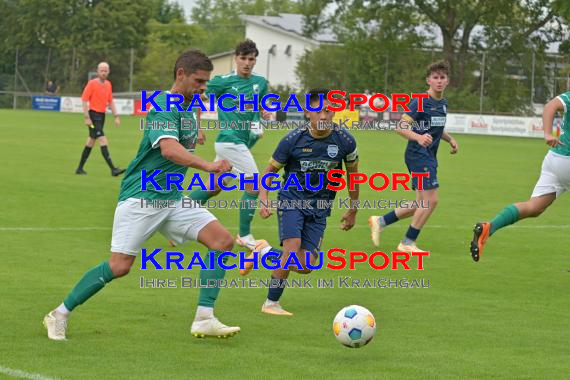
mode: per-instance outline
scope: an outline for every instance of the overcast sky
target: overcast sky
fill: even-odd
[[[171,1],[179,3],[183,8],[185,12],[186,18],[189,22],[190,19],[191,11],[197,1],[195,0],[171,0]]]

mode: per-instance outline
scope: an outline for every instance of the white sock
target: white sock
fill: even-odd
[[[212,307],[198,306],[197,309],[196,313],[195,320],[202,320],[209,319],[214,317],[213,309]]]
[[[263,248],[262,248],[259,253],[261,257],[262,256],[266,254],[270,251],[272,247],[271,246],[267,246]]]
[[[279,301],[274,301],[267,299],[266,298],[265,304],[266,306],[270,306],[274,305],[279,304]]]
[[[56,310],[59,313],[66,317],[72,312],[66,308],[63,302],[62,304],[57,307]]]

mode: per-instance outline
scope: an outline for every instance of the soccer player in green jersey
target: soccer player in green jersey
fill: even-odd
[[[220,131],[215,143],[216,159],[226,159],[232,164],[232,172],[237,175],[243,173],[246,179],[253,178],[253,174],[259,172],[256,163],[250,150],[263,133],[260,127],[260,118],[268,119],[269,114],[266,110],[253,111],[253,105],[246,103],[244,112],[240,112],[239,94],[245,95],[245,100],[254,100],[253,94],[258,94],[259,100],[268,93],[268,83],[265,78],[252,72],[259,52],[254,42],[249,39],[237,45],[235,52],[236,70],[226,75],[217,76],[210,80],[207,85],[206,94],[213,94],[217,98],[224,94],[233,94],[239,99],[224,98],[223,103],[224,107],[231,107],[236,106],[236,110],[225,112],[218,110],[218,115]],[[248,206],[258,198],[259,191],[255,190],[253,183],[245,183],[239,215],[239,230],[236,240],[237,245],[253,250],[257,244],[251,232],[251,223],[256,209]],[[217,187],[215,191],[195,190],[190,194],[190,198],[202,202],[218,194],[222,190]]]
[[[544,131],[544,138],[547,145],[551,148],[544,158],[540,176],[529,200],[509,205],[502,210],[489,222],[480,222],[475,225],[473,238],[471,242],[470,250],[473,261],[479,261],[488,237],[494,234],[497,230],[529,217],[536,217],[543,213],[563,192],[570,190],[570,112],[570,91],[555,97],[545,105],[542,118]],[[564,110],[564,115],[560,138],[554,137],[552,133],[554,116],[558,110]]]
[[[65,340],[68,316],[78,306],[86,301],[114,279],[128,274],[144,242],[158,231],[179,244],[194,239],[207,247],[210,255],[218,256],[224,251],[232,251],[233,237],[210,212],[202,208],[182,208],[182,191],[166,187],[166,173],[179,173],[184,177],[189,167],[219,174],[232,170],[227,160],[208,162],[193,153],[198,137],[197,124],[192,128],[185,120],[195,121],[193,112],[180,111],[174,106],[171,111],[157,112],[154,108],[149,111],[146,121],[147,125],[137,155],[128,168],[123,179],[114,218],[110,258],[88,271],[65,298],[62,304],[45,316],[44,323],[50,339]],[[174,83],[169,92],[184,96],[183,110],[187,109],[194,94],[201,94],[204,90],[213,67],[208,57],[198,50],[190,49],[179,55],[174,67]],[[213,308],[219,292],[219,288],[200,288],[198,308],[191,329],[192,334],[199,337],[209,336],[228,337],[240,331],[239,327],[226,326],[214,317]],[[142,191],[142,169],[152,173],[156,169],[163,170],[154,178],[163,190],[153,190]],[[201,270],[200,280],[205,283],[210,279],[222,279],[226,273],[224,269],[217,267],[212,270]],[[156,104],[166,111],[166,91],[156,98]],[[157,200],[174,203],[175,207],[156,207]],[[156,122],[166,122],[169,127],[163,128]]]

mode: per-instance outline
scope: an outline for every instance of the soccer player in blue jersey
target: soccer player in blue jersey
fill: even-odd
[[[377,248],[380,244],[380,235],[385,227],[407,217],[412,217],[412,221],[403,239],[396,248],[402,252],[424,251],[416,246],[416,241],[421,230],[434,210],[438,202],[437,155],[439,144],[442,139],[450,144],[452,155],[458,152],[458,143],[444,130],[447,111],[447,99],[443,98],[443,92],[448,84],[449,72],[449,64],[443,60],[432,64],[427,68],[426,81],[429,86],[428,97],[423,99],[423,111],[419,111],[417,98],[413,99],[409,105],[410,111],[404,114],[401,121],[413,126],[407,129],[401,125],[395,130],[408,140],[405,156],[405,162],[410,172],[426,172],[429,176],[423,179],[423,190],[418,190],[418,177],[413,177],[412,186],[416,193],[417,204],[429,204],[428,208],[418,208],[415,204],[409,203],[410,208],[398,208],[382,216],[370,216],[369,221],[372,241]]]
[[[558,96],[546,104],[543,111],[543,118],[544,138],[547,145],[551,148],[543,159],[541,173],[530,198],[526,201],[509,205],[502,210],[489,222],[480,222],[475,225],[473,238],[470,247],[471,256],[474,261],[479,261],[488,237],[494,234],[497,230],[529,217],[538,217],[563,193],[570,190],[570,111],[570,91]],[[556,112],[564,110],[564,114],[560,138],[555,137],[551,134],[553,121]]]
[[[312,271],[306,267],[306,252],[310,252],[311,263],[315,264],[326,227],[326,220],[331,212],[330,208],[317,209],[317,200],[332,201],[337,193],[326,188],[329,183],[327,179],[327,172],[333,169],[342,169],[343,161],[348,173],[358,171],[358,156],[356,142],[352,135],[331,122],[335,112],[326,109],[330,103],[326,98],[329,91],[324,89],[315,89],[310,91],[310,107],[317,107],[322,99],[322,108],[318,112],[305,110],[305,116],[310,120],[310,127],[292,131],[281,140],[262,176],[268,173],[276,173],[284,167],[283,184],[292,175],[296,175],[302,187],[301,191],[294,185],[287,190],[281,189],[278,195],[278,201],[306,201],[312,208],[278,208],[279,238],[284,251],[272,247],[264,240],[259,240],[253,252],[259,252],[259,257],[269,252],[277,252],[281,256],[281,267],[272,271],[272,279],[279,284],[269,288],[267,299],[262,307],[262,312],[277,315],[293,315],[281,307],[279,301],[284,289],[284,279],[288,278],[290,270],[306,275]],[[341,217],[341,229],[347,231],[354,227],[357,209],[351,208]],[[265,219],[273,213],[266,206],[269,197],[268,190],[260,186],[260,216]],[[293,267],[282,269],[291,252],[295,252],[302,268]],[[322,180],[322,189],[313,191],[307,189],[305,173],[310,173],[309,181],[313,188]],[[350,200],[358,200],[359,188],[357,183],[355,189],[349,192]],[[248,262],[240,274],[245,275],[251,271],[253,264]]]

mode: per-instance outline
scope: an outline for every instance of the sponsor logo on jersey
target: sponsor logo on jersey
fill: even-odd
[[[322,160],[309,161],[301,160],[300,163],[302,172],[313,171],[322,171],[322,170],[326,171],[331,170],[337,167],[338,162],[334,161]]]
[[[441,127],[445,126],[446,118],[445,116],[432,116],[430,126],[437,127]]]
[[[254,94],[258,94],[259,92],[259,84],[253,84],[253,92]]]

